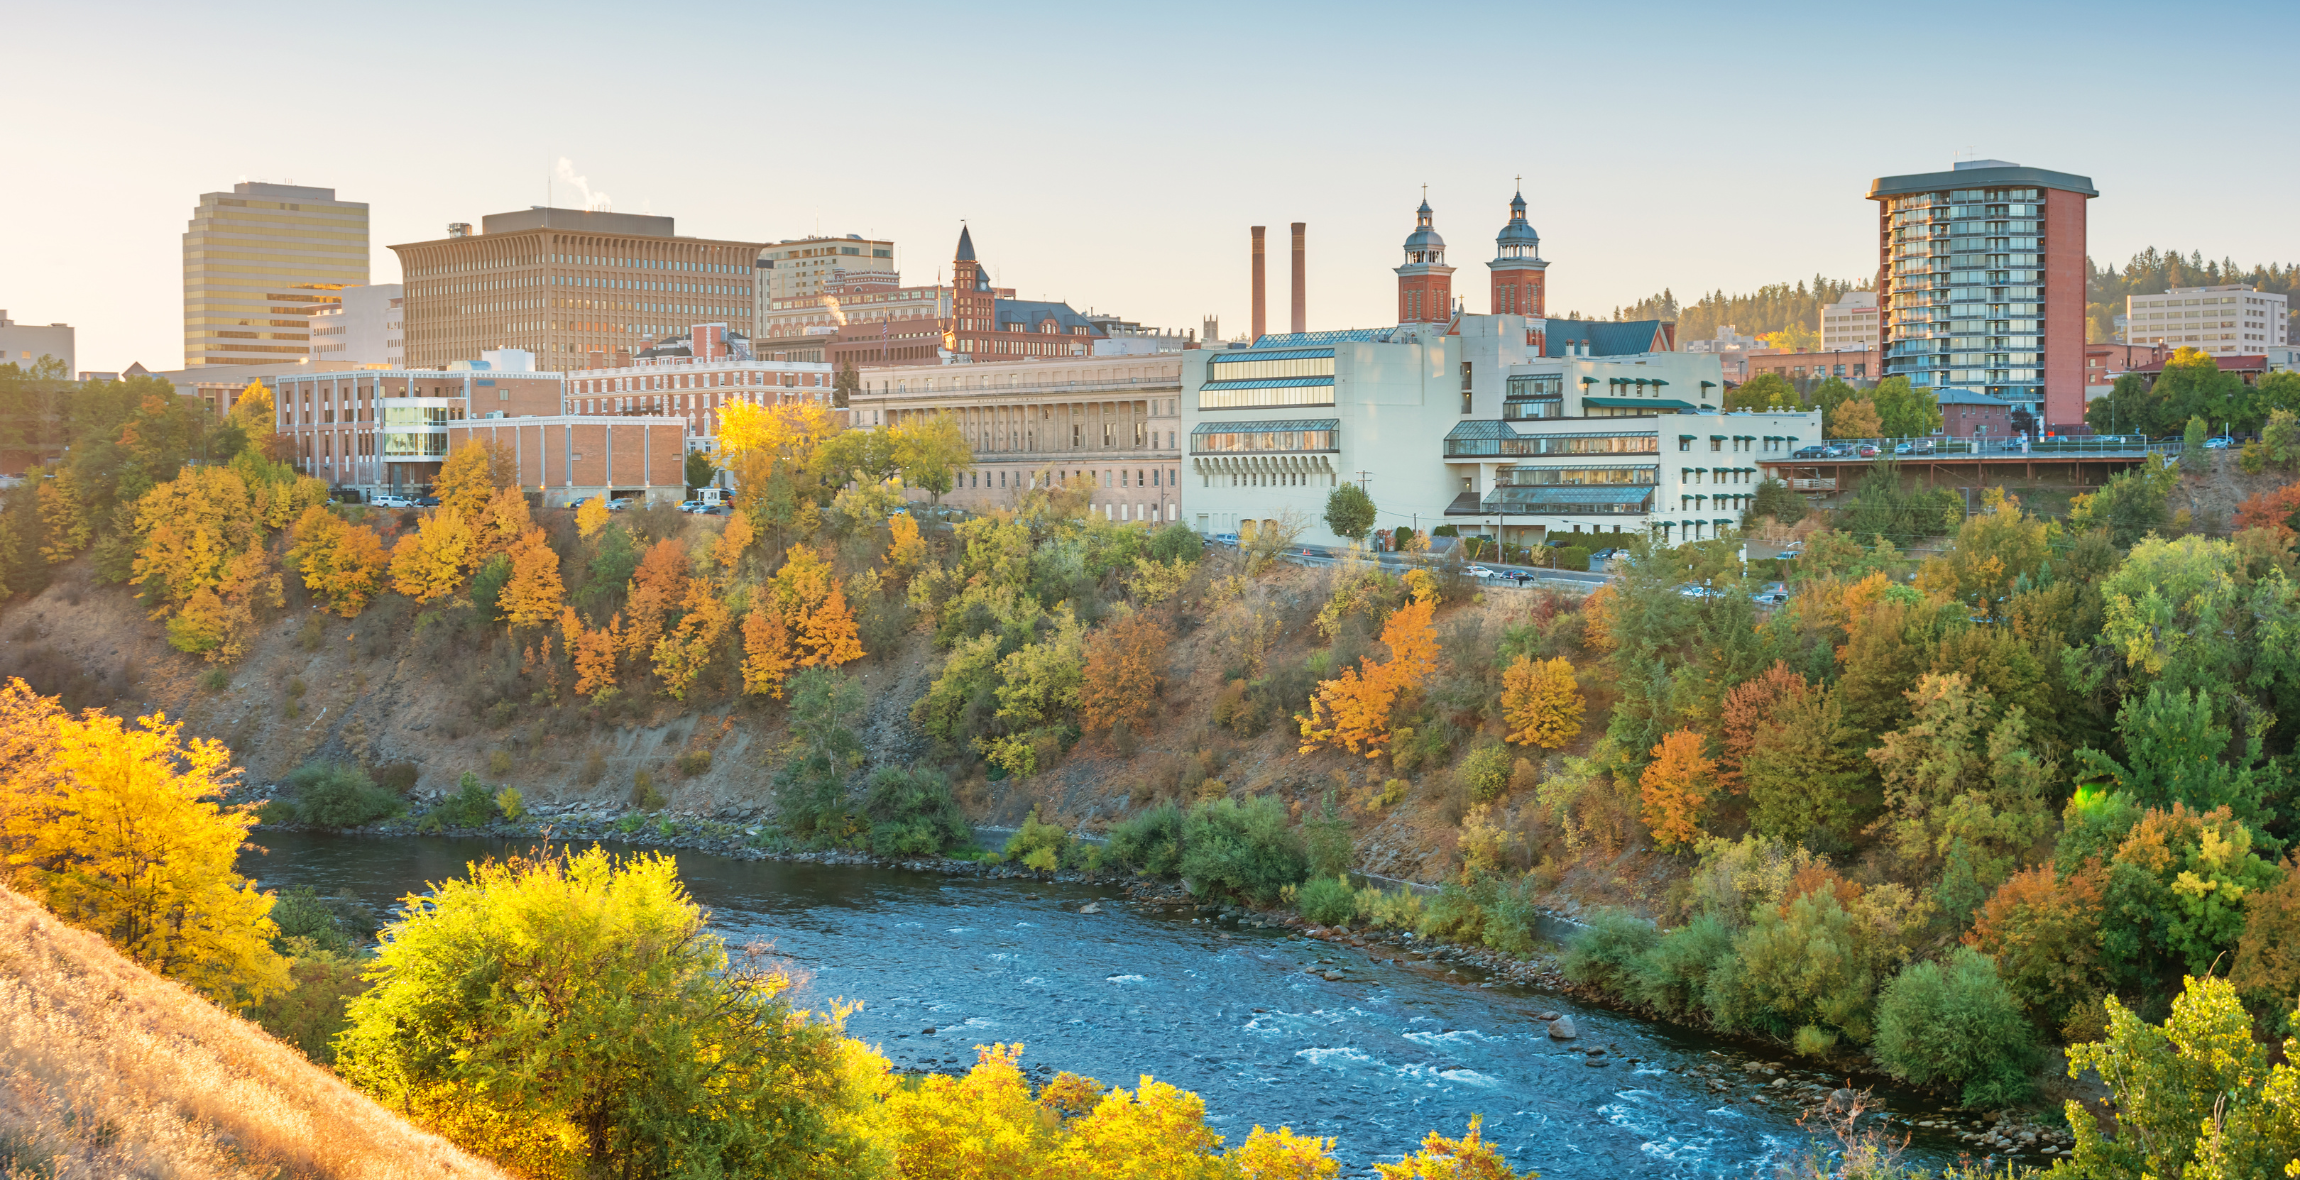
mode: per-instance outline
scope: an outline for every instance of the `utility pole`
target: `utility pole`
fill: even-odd
[[[1358,481],[1361,485],[1361,491],[1365,491],[1365,485],[1370,479],[1372,473],[1364,470],[1360,470],[1355,473],[1358,477]]]

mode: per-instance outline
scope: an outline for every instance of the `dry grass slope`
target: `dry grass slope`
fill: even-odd
[[[221,1178],[296,1177],[503,1177],[505,1173],[408,1124],[255,1027],[125,959],[94,934],[67,927],[26,898],[0,887],[0,1157],[0,1172],[16,1176]]]

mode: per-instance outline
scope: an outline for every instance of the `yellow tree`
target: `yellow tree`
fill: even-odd
[[[1579,690],[1573,665],[1562,657],[1538,662],[1521,653],[1504,673],[1503,713],[1510,730],[1507,741],[1549,749],[1559,749],[1579,733],[1586,702]]]
[[[416,533],[403,536],[394,548],[390,568],[396,591],[422,602],[429,602],[456,591],[475,562],[475,536],[462,512],[445,504],[423,518]]]
[[[256,444],[274,432],[276,419],[274,397],[269,387],[260,379],[252,379],[236,399],[227,419],[239,426],[252,444]]]
[[[442,465],[435,492],[443,507],[455,509],[469,522],[479,522],[499,486],[494,474],[499,462],[486,444],[473,438],[450,453]]]
[[[731,615],[712,581],[705,578],[689,578],[683,603],[684,613],[676,630],[658,640],[652,651],[653,668],[673,699],[683,700],[687,689],[706,667],[731,621]]]
[[[512,572],[499,597],[499,608],[513,627],[537,626],[548,622],[561,612],[564,590],[559,571],[560,561],[541,528],[530,527],[510,549]]]
[[[1671,732],[1650,751],[1655,760],[1647,765],[1640,778],[1644,818],[1658,845],[1665,849],[1693,844],[1702,834],[1699,824],[1702,809],[1714,786],[1716,764],[1705,756],[1703,735],[1687,728]]]
[[[534,526],[524,493],[518,487],[504,487],[496,490],[489,499],[481,515],[474,520],[478,538],[480,559],[508,550]]]
[[[860,642],[856,621],[848,607],[842,586],[833,583],[820,605],[799,620],[795,645],[799,666],[816,666],[835,667],[861,658],[866,654]]]
[[[325,599],[332,609],[345,618],[355,618],[373,596],[381,591],[389,560],[379,537],[369,528],[348,523],[321,505],[307,508],[292,530],[294,542],[287,555],[289,565],[300,573],[305,589]]]
[[[579,536],[587,542],[600,532],[610,520],[610,513],[606,501],[606,496],[588,496],[576,511],[576,520]]]
[[[1465,1136],[1455,1140],[1432,1131],[1426,1135],[1420,1152],[1406,1157],[1396,1165],[1376,1163],[1374,1168],[1382,1180],[1533,1180],[1539,1174],[1529,1172],[1522,1175],[1509,1167],[1501,1153],[1482,1139],[1481,1116],[1472,1115]]]
[[[203,466],[189,468],[178,478],[154,487],[136,502],[135,519],[139,542],[131,567],[131,581],[162,604],[152,615],[159,618],[203,588],[215,588],[231,558],[263,541],[263,527],[243,479],[229,468]]]
[[[232,557],[214,586],[201,586],[165,626],[170,644],[179,650],[202,655],[211,662],[229,663],[238,661],[255,629],[258,609],[276,609],[284,603],[282,582],[265,549],[252,547]]]
[[[684,600],[690,561],[686,549],[677,538],[663,538],[646,552],[632,579],[632,587],[627,604],[629,615],[623,638],[627,649],[640,659],[651,659],[656,642],[662,637],[670,613]]]
[[[782,612],[763,595],[755,596],[744,621],[743,692],[755,695],[769,695],[780,700],[786,675],[794,665],[787,628]]]
[[[918,568],[928,557],[927,545],[915,520],[907,511],[894,515],[890,520],[891,543],[888,557],[889,563],[897,569],[908,571]]]
[[[236,773],[221,742],[180,739],[180,726],[155,713],[133,726],[93,709],[82,717],[47,716],[44,757],[14,768],[4,826],[8,858],[19,884],[67,922],[100,933],[140,963],[228,1005],[244,1006],[288,985],[286,964],[268,945],[277,930],[269,915],[274,900],[233,871],[252,814],[216,803]]]
[[[715,556],[723,572],[731,575],[756,538],[756,530],[747,513],[737,512],[730,515],[727,523],[717,542]]]

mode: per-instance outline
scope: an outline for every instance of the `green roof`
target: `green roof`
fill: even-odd
[[[1630,397],[1584,396],[1581,400],[1586,405],[1609,408],[1622,407],[1646,407],[1661,411],[1690,411],[1696,408],[1691,404],[1680,400]]]

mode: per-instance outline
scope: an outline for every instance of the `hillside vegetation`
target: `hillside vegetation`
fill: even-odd
[[[193,991],[130,962],[97,935],[68,927],[27,898],[0,887],[0,1154],[8,1175],[67,1177],[169,1176],[195,1180],[255,1180],[284,1174],[320,1177],[498,1178],[507,1173],[413,1126],[248,1022],[218,1009]]]

